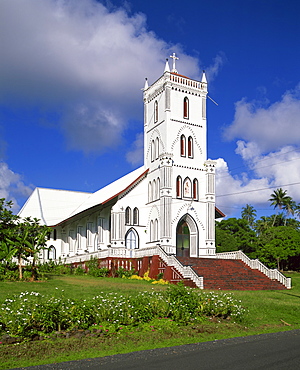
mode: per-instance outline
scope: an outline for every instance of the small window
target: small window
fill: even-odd
[[[158,241],[158,219],[155,219],[154,224],[154,241]]]
[[[57,238],[57,231],[55,228],[53,231],[53,240],[56,240]]]
[[[180,142],[180,152],[181,156],[185,157],[186,155],[185,151],[186,149],[186,139],[184,135],[181,135]]]
[[[187,97],[184,98],[183,107],[183,117],[186,119],[190,118],[189,117],[189,101]]]
[[[129,207],[127,207],[125,211],[125,223],[126,225],[130,225],[131,223],[131,208]]]
[[[148,201],[151,202],[152,200],[152,184],[150,180],[148,187]]]
[[[134,225],[138,225],[139,223],[139,211],[137,207],[136,206],[133,210],[133,223]]]
[[[154,106],[154,123],[157,123],[158,121],[158,103],[159,102],[155,101]]]
[[[195,179],[193,181],[193,198],[194,200],[198,200],[198,181],[199,180]]]
[[[155,144],[154,140],[152,140],[151,145],[151,162],[152,162],[156,159],[156,155]]]
[[[159,138],[156,138],[155,144],[156,142],[155,149],[155,159],[158,159],[159,155]]]
[[[193,158],[193,138],[190,136],[188,139],[188,156],[189,158]]]
[[[182,195],[182,180],[180,176],[178,176],[176,182],[176,196],[177,198],[181,198],[182,197],[181,193]]]
[[[157,178],[157,188],[156,199],[159,199],[160,197],[160,178]]]
[[[153,226],[153,220],[151,220],[150,225],[150,234],[149,232],[150,236],[150,241],[153,241],[154,240],[153,231],[154,231]]]

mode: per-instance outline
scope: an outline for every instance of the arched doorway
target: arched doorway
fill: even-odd
[[[176,255],[183,257],[191,257],[189,256],[195,257],[197,256],[198,244],[198,231],[197,226],[193,218],[187,213],[184,217],[182,217],[177,226],[176,233]]]
[[[178,224],[177,228],[176,249],[176,255],[178,256],[185,257],[189,257],[190,255],[190,231],[187,223],[184,219]]]

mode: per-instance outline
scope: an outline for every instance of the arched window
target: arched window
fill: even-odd
[[[154,106],[154,123],[157,123],[158,121],[158,103],[159,102],[155,101]]]
[[[158,159],[159,155],[159,138],[156,138],[155,145],[156,143],[155,148],[155,159]]]
[[[153,220],[151,220],[150,225],[150,234],[149,232],[150,236],[150,241],[151,241],[155,240],[153,238]]]
[[[184,181],[183,186],[183,197],[187,198],[191,198],[192,196],[192,191],[191,180],[188,178],[187,177]]]
[[[193,158],[193,139],[190,135],[188,138],[188,156],[189,158]]]
[[[193,198],[194,200],[198,200],[198,181],[199,180],[195,179],[193,181]]]
[[[157,188],[156,199],[159,199],[160,197],[160,178],[157,178]]]
[[[180,152],[181,156],[185,156],[186,154],[186,139],[184,135],[181,135],[180,142]]]
[[[48,259],[53,260],[57,259],[56,258],[56,250],[54,246],[52,245],[51,245],[48,250]]]
[[[139,247],[139,240],[137,232],[133,229],[131,228],[127,233],[125,237],[125,245],[127,249],[138,249]]]
[[[131,223],[131,208],[129,207],[127,207],[125,211],[125,223],[126,225],[130,225]]]
[[[156,199],[156,195],[157,197],[156,193],[157,191],[156,186],[156,182],[157,181],[153,180],[152,185],[152,201],[155,201]]]
[[[154,140],[152,140],[151,145],[151,162],[153,162],[156,158],[155,148],[155,144]]]
[[[158,241],[158,219],[155,219],[154,224],[154,232],[153,239],[154,241]]]
[[[190,118],[189,117],[189,101],[187,97],[185,97],[183,103],[183,117],[186,119]]]
[[[138,225],[139,223],[139,211],[137,207],[136,206],[133,210],[133,223],[134,225]]]
[[[178,176],[176,180],[176,196],[177,198],[181,198],[182,196],[182,180],[180,176]]]
[[[150,180],[148,187],[148,201],[151,202],[152,200],[152,184]]]

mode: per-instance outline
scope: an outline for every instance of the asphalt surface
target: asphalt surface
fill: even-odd
[[[94,370],[98,369],[113,370],[121,369],[126,370],[175,370],[179,369],[196,370],[221,370],[225,369],[236,370],[257,370],[262,369],[266,370],[270,369],[275,370],[296,370],[300,369],[300,330],[292,330],[292,331],[226,339],[202,343],[178,346],[152,350],[148,350],[98,358],[66,362],[18,369],[47,370],[85,369]]]

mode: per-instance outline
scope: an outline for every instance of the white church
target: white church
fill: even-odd
[[[185,266],[179,258],[208,259],[241,259],[235,255],[217,255],[215,245],[215,219],[226,216],[215,205],[215,161],[207,159],[207,122],[206,117],[207,81],[204,71],[200,82],[179,74],[176,69],[176,53],[171,56],[173,60],[171,71],[167,59],[164,74],[149,87],[146,79],[143,93],[144,107],[144,165],[107,186],[93,193],[78,192],[43,188],[36,188],[18,214],[22,217],[37,217],[41,223],[52,227],[53,231],[48,242],[48,249],[44,250],[40,256],[41,261],[59,260],[65,263],[83,263],[93,257],[99,259],[100,266],[134,268],[144,272],[150,268],[152,275],[162,272],[171,281],[190,280],[196,285],[203,288],[203,277],[199,276],[190,266]]]

